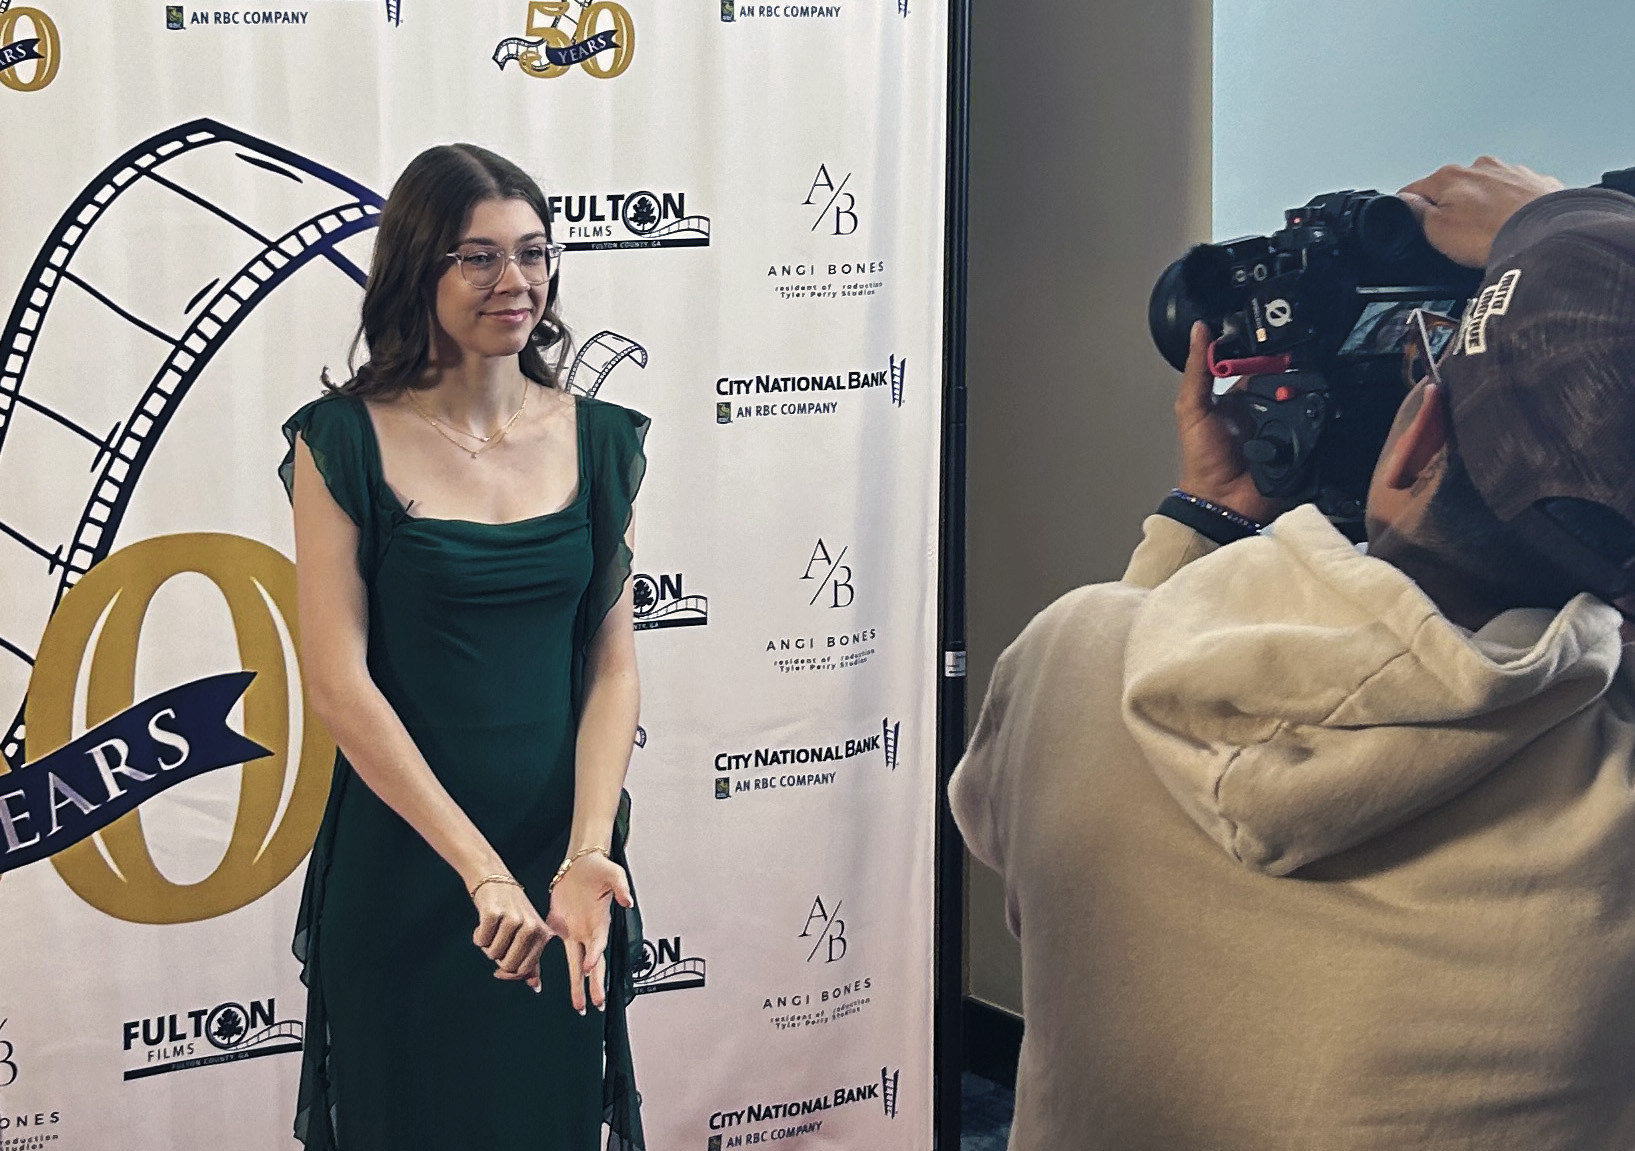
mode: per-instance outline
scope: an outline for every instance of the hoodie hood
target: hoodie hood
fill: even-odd
[[[1192,818],[1236,860],[1276,876],[1382,835],[1473,786],[1522,747],[1600,697],[1616,676],[1621,656],[1618,612],[1590,595],[1578,596],[1558,613],[1533,609],[1506,612],[1474,634],[1448,621],[1412,580],[1392,565],[1361,553],[1313,507],[1305,504],[1280,518],[1271,530],[1189,564],[1147,595],[1133,622],[1125,658],[1124,713],[1130,731],[1164,785]]]

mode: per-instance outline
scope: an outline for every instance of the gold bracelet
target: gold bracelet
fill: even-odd
[[[477,891],[487,884],[492,883],[498,883],[520,888],[524,885],[510,875],[501,873],[484,876],[473,886],[468,891],[469,896],[474,899]]]
[[[568,857],[562,864],[550,882],[548,888],[548,894],[554,894],[555,887],[566,875],[574,863],[586,856],[592,854],[599,854],[608,858],[608,850],[600,846],[591,846],[580,850]]]

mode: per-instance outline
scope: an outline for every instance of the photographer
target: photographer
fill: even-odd
[[[1283,512],[1254,486],[1233,430],[1212,404],[1205,329],[1196,326],[1176,410],[1182,445],[1181,487],[1153,516],[1121,582],[1077,589],[1043,611],[1001,657],[951,796],[970,851],[1004,876],[1008,925],[1022,940],[1025,1019],[1011,1148],[1035,1149],[1571,1151],[1635,1146],[1635,682],[1619,637],[1635,530],[1635,200],[1610,190],[1576,189],[1486,158],[1467,168],[1446,168],[1402,190],[1433,245],[1457,261],[1487,267],[1483,290],[1441,355],[1422,355],[1368,486],[1365,554],[1308,503]]]

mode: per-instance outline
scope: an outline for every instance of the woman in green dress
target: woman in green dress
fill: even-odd
[[[622,791],[637,722],[638,688],[629,585],[632,504],[643,473],[645,416],[563,390],[560,381],[569,339],[555,311],[560,257],[541,190],[521,169],[489,151],[461,143],[422,152],[399,178],[382,212],[358,334],[369,355],[347,383],[300,409],[283,427],[291,447],[282,469],[294,506],[301,657],[308,699],[339,745],[329,806],[311,859],[294,946],[310,993],[296,1133],[310,1151],[414,1151],[454,1148],[591,1151],[606,1124],[609,1149],[641,1151],[643,1142],[625,1019],[641,936],[623,856],[629,801]]]

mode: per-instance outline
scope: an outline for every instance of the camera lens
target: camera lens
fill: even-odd
[[[1190,346],[1190,328],[1196,320],[1205,318],[1188,295],[1182,259],[1171,263],[1160,276],[1150,297],[1148,315],[1150,332],[1155,345],[1166,361],[1178,371],[1184,369]]]
[[[1217,316],[1241,305],[1241,293],[1250,274],[1247,264],[1254,263],[1258,271],[1252,275],[1257,282],[1269,274],[1270,263],[1263,251],[1258,260],[1230,245],[1199,244],[1188,251],[1181,260],[1181,273],[1187,297],[1206,315]]]

